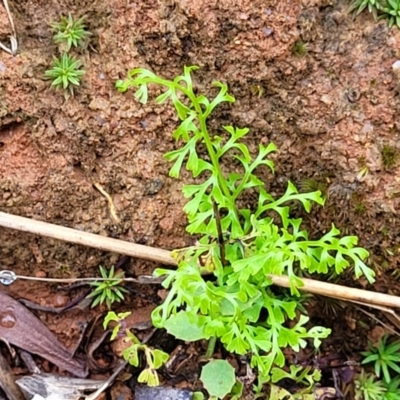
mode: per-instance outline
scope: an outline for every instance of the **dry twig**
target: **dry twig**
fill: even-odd
[[[172,258],[169,251],[119,240],[60,226],[0,212],[0,226],[49,237],[103,250],[131,256],[132,257],[158,262],[163,264],[176,266],[178,261]],[[304,278],[302,280],[304,285],[298,289],[307,292],[352,301],[366,303],[370,305],[400,308],[400,297],[381,293],[352,288],[334,284]],[[270,275],[269,277],[276,286],[289,287],[289,278],[286,276],[280,276]],[[151,281],[147,283],[159,283],[159,280]]]
[[[0,48],[14,56],[16,54],[18,47],[17,37],[16,34],[15,27],[10,10],[8,5],[8,1],[7,0],[3,0],[3,4],[5,8],[12,30],[12,34],[10,37],[10,48],[4,45],[0,42]]]

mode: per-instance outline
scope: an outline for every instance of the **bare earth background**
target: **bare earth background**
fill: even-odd
[[[389,30],[384,20],[377,24],[369,14],[363,14],[354,21],[347,12],[348,2],[344,0],[153,0],[52,0],[11,0],[10,5],[18,35],[19,51],[16,57],[0,52],[0,210],[7,212],[103,235],[168,249],[186,246],[194,242],[185,231],[184,200],[179,187],[190,179],[188,175],[177,181],[168,177],[168,164],[161,156],[175,147],[171,134],[178,121],[170,105],[138,105],[131,93],[121,94],[114,89],[115,81],[126,76],[128,69],[143,66],[170,79],[180,73],[184,65],[200,65],[194,77],[198,90],[212,96],[212,80],[225,81],[236,99],[236,103],[219,107],[209,123],[214,132],[220,132],[222,124],[249,127],[251,131],[246,143],[254,152],[259,143],[275,142],[281,152],[273,158],[277,166],[275,177],[265,175],[271,193],[282,194],[288,180],[305,189],[317,186],[329,196],[325,208],[314,208],[310,215],[302,215],[312,235],[322,234],[333,222],[345,233],[359,236],[361,244],[371,252],[370,264],[378,269],[378,283],[372,288],[347,276],[342,283],[396,294],[400,292],[396,271],[399,259],[400,165],[385,166],[381,150],[390,145],[396,153],[400,147],[399,81],[391,67],[400,56],[400,32],[395,28]],[[56,277],[98,276],[98,265],[112,266],[121,256],[1,228],[0,269],[13,269],[17,274]],[[92,34],[88,46],[75,52],[83,61],[86,74],[74,97],[66,101],[62,93],[53,91],[43,77],[57,51],[49,25],[69,12],[76,18],[85,16],[87,28]],[[320,319],[335,330],[329,342],[336,353],[357,354],[374,334],[374,322],[350,309],[336,316],[329,310]],[[59,306],[69,301],[70,295],[58,292],[57,287],[20,281],[5,290],[16,297],[23,297],[44,305]],[[75,312],[55,317],[43,314],[42,318],[64,343],[72,345],[79,324],[88,319],[88,313]],[[149,289],[136,288],[121,309],[149,307]],[[127,275],[150,273],[155,265],[139,260],[131,260],[124,268]],[[117,225],[110,215],[106,199],[92,186],[97,182],[111,195],[121,222]],[[0,6],[0,41],[7,43],[11,29],[4,9]],[[308,51],[302,56],[292,49],[301,40]],[[356,177],[365,166],[369,174],[362,180]]]

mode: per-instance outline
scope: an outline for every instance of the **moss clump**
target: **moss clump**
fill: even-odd
[[[327,183],[323,181],[315,179],[316,178],[305,178],[300,181],[298,185],[300,192],[305,193],[317,191],[320,191],[323,196],[326,196],[327,192]]]
[[[293,45],[291,50],[292,54],[298,57],[301,57],[307,54],[308,50],[308,48],[307,44],[300,40],[297,40]]]
[[[390,169],[394,167],[399,159],[399,154],[398,149],[388,144],[384,144],[381,149],[381,152],[382,164],[385,169]]]

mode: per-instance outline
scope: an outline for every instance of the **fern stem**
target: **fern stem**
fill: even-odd
[[[212,336],[209,340],[207,349],[205,355],[205,359],[207,360],[211,358],[212,358],[213,354],[214,354],[217,337],[216,336]]]

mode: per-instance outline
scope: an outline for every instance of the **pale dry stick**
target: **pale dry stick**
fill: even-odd
[[[23,394],[20,389],[15,382],[15,378],[10,366],[8,362],[4,356],[0,352],[0,388],[2,388],[6,394],[8,399],[13,400],[24,400],[25,398]]]
[[[400,334],[394,329],[371,313],[368,312],[362,308],[357,306],[355,306],[359,311],[365,314],[369,317],[377,322],[385,328],[392,334],[397,336],[400,337]],[[391,311],[394,311],[390,309],[388,309]],[[366,306],[369,306],[367,303]]]
[[[345,300],[367,303],[366,305],[377,305],[400,308],[400,297],[377,292],[368,291],[339,285],[305,278],[301,278],[303,285],[298,287],[298,290],[330,297],[338,298]],[[284,276],[268,275],[269,277],[275,285],[290,288],[289,276]]]
[[[99,183],[95,182],[93,185],[106,199],[108,203],[108,206],[110,214],[115,223],[119,224],[122,222],[121,221],[117,214],[113,201],[111,197],[103,188]]]
[[[8,228],[45,236],[106,251],[108,251],[157,262],[168,265],[177,266],[177,261],[170,256],[170,251],[132,243],[72,229],[40,221],[35,221],[28,218],[22,217],[0,212],[0,226]],[[323,295],[329,297],[339,297],[345,300],[361,301],[365,303],[390,307],[400,308],[400,297],[337,285],[329,283],[303,278],[303,286],[299,287],[299,290],[311,293]],[[268,275],[275,285],[283,287],[290,287],[289,278],[285,276]],[[147,283],[159,283],[151,280]]]
[[[10,36],[11,48],[9,48],[4,45],[0,42],[0,48],[14,56],[16,53],[18,48],[18,44],[16,34],[15,28],[11,13],[9,9],[8,2],[7,0],[3,0],[3,4],[4,6],[9,19],[13,34],[13,35]]]
[[[3,0],[3,3],[7,13],[10,23],[14,36],[16,35],[15,30],[14,22],[13,21],[10,10],[8,5],[8,1],[7,0]]]
[[[374,304],[367,303],[348,299],[344,299],[340,297],[336,297],[330,296],[331,297],[339,300],[343,302],[349,302],[353,303],[354,307],[360,311],[364,313],[372,319],[373,319],[384,327],[391,332],[391,333],[400,337],[400,333],[395,330],[375,316],[362,308],[357,305],[359,305],[379,310],[383,312],[383,313],[389,321],[393,323],[396,327],[400,329],[400,318],[398,314],[396,314],[394,310],[390,308]]]
[[[0,226],[40,235],[56,239],[103,250],[126,255],[137,258],[153,261],[168,265],[177,265],[177,261],[170,256],[170,251],[137,244],[98,235],[86,232],[60,226],[44,222],[0,212]]]
[[[89,395],[85,395],[85,400],[95,400],[112,384],[122,370],[126,367],[128,361],[124,361],[120,363],[120,364],[116,369],[112,375],[104,382],[102,386],[97,389],[96,391]]]

